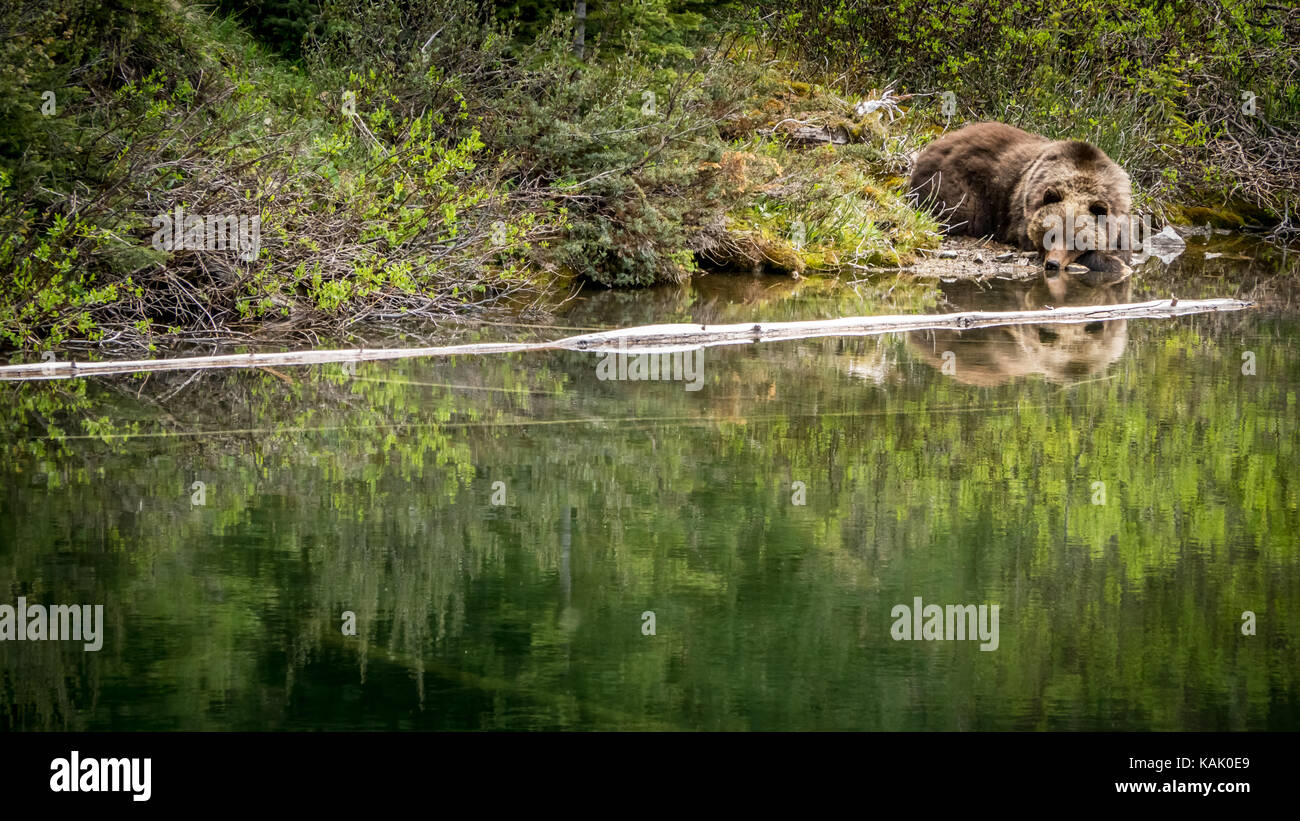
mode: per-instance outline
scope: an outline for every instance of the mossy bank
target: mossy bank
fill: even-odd
[[[1228,3],[1220,20],[1195,13],[1174,19],[1148,3],[1093,2],[1089,8],[1114,18],[1107,54],[1033,28],[1051,23],[1064,31],[1084,24],[1033,2],[998,11],[970,1],[955,19],[934,15],[935,3],[902,3],[913,27],[891,24],[869,39],[835,14],[797,2],[714,4],[657,0],[628,5],[592,3],[579,46],[570,3],[481,4],[458,0],[223,3],[217,8],[173,0],[56,0],[37,9],[9,7],[0,17],[0,259],[0,347],[16,360],[50,349],[106,352],[211,343],[312,343],[394,323],[426,327],[491,314],[542,315],[578,281],[621,287],[683,281],[706,267],[854,276],[908,264],[939,242],[938,226],[905,200],[910,155],[965,119],[997,117],[1049,135],[1092,139],[1133,174],[1139,206],[1171,220],[1285,228],[1294,212],[1297,96],[1282,72],[1295,60],[1299,14],[1259,4]],[[1245,121],[1195,94],[1187,79],[1200,70],[1236,99],[1251,78],[1258,109]],[[257,247],[211,247],[213,221],[257,218]],[[193,241],[159,243],[160,220],[178,211]],[[1014,70],[1001,79],[975,58],[998,59],[999,49],[1015,51]],[[1185,51],[1208,31],[1223,36],[1201,56]],[[1215,153],[1227,137],[1242,151]],[[1009,82],[1031,84],[1014,99]]]

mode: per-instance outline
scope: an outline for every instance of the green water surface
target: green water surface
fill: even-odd
[[[1167,269],[1152,264],[1130,285],[1098,290],[1000,282],[914,284],[888,277],[855,286],[712,274],[683,289],[580,293],[543,330],[496,324],[457,334],[460,341],[544,338],[645,322],[725,322],[1240,295],[1260,300],[1253,311],[1169,319],[796,341],[706,349],[699,391],[680,382],[600,380],[596,353],[554,352],[287,368],[0,385],[0,602],[104,604],[103,649],[67,642],[0,641],[0,728],[27,730],[554,729],[1181,730],[1300,729],[1300,306],[1294,260],[1264,246],[1229,242],[1213,261],[1198,243]],[[923,603],[999,606],[998,648],[984,652],[975,641],[895,641],[893,607]]]

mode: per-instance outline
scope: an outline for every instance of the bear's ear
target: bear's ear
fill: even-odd
[[[1089,207],[1089,212],[1095,216],[1105,216],[1109,214],[1110,210],[1109,205],[1103,201],[1094,201]]]
[[[1042,205],[1048,205],[1061,202],[1062,198],[1061,192],[1057,189],[1053,188],[1048,188],[1044,193],[1041,202]]]

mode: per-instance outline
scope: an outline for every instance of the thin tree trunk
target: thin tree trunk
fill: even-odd
[[[585,0],[575,0],[574,15],[574,28],[573,51],[579,60],[583,60],[585,52],[585,26],[587,11]]]

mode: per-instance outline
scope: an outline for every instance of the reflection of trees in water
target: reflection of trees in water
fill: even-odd
[[[1050,382],[1070,384],[1101,374],[1122,355],[1128,339],[1126,319],[1105,322],[1013,325],[969,330],[938,329],[908,333],[909,347],[925,361],[961,383],[979,386],[997,385],[1039,374]],[[1107,286],[1092,287],[1063,274],[1049,280],[1039,277],[1030,282],[1000,282],[990,290],[980,291],[977,284],[965,283],[963,287],[943,287],[950,303],[958,310],[1017,311],[1059,307],[1120,304],[1129,300],[1132,289],[1131,280]]]
[[[608,317],[617,316],[621,327],[667,323],[727,324],[760,321],[804,320],[814,316],[844,316],[926,312],[933,307],[934,291],[930,285],[903,275],[872,283],[862,282],[851,285],[834,278],[812,277],[797,280],[782,276],[718,273],[697,277],[684,286],[661,286],[633,292],[590,287],[566,307],[563,320],[570,325],[610,327]]]
[[[97,656],[60,646],[0,644],[0,727],[280,727],[320,716],[356,720],[356,689],[397,677],[402,687],[367,689],[370,709],[404,717],[442,715],[455,726],[517,726],[526,719],[490,703],[534,695],[550,726],[617,726],[628,715],[712,728],[804,726],[904,726],[924,708],[926,726],[1061,726],[1062,704],[1080,726],[1094,726],[1120,701],[1139,724],[1167,728],[1231,700],[1231,727],[1262,726],[1297,685],[1293,602],[1300,600],[1294,413],[1287,397],[1300,382],[1289,325],[1252,327],[1262,380],[1224,377],[1206,364],[1238,361],[1237,343],[1201,334],[1217,317],[1174,324],[1134,324],[1131,362],[1110,380],[1079,386],[1070,402],[1044,380],[981,390],[902,366],[878,385],[844,374],[845,357],[910,359],[897,337],[813,340],[708,351],[705,390],[691,394],[675,383],[599,383],[593,356],[571,353],[358,366],[356,380],[327,369],[205,375],[202,389],[173,393],[181,381],[94,383],[87,396],[0,402],[0,418],[11,435],[54,420],[71,432],[80,417],[136,420],[146,432],[263,426],[259,433],[104,442],[7,440],[0,536],[0,589],[57,602],[104,602],[110,628]],[[901,654],[886,636],[889,606],[919,593],[934,602],[996,601],[1004,605],[1002,647],[978,677],[963,656]],[[447,701],[447,682],[484,691],[490,708],[462,716]],[[1243,643],[1234,628],[1244,600],[1268,614],[1255,641]],[[1085,491],[1094,476],[1107,480],[1112,505],[1090,507]],[[190,482],[207,481],[207,507],[190,508]],[[641,611],[657,611],[659,636],[639,635]],[[342,610],[355,611],[360,636],[340,636]],[[791,482],[807,483],[807,506],[791,505]],[[507,505],[488,504],[496,480],[506,482]],[[1067,521],[1059,499],[1076,487]]]

